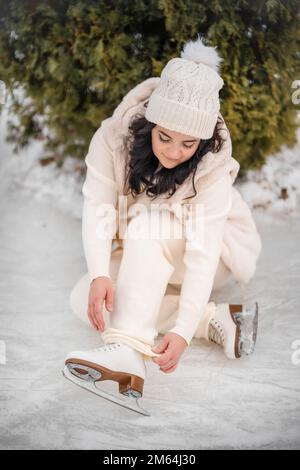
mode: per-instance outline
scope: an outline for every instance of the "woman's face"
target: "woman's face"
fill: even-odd
[[[199,145],[201,139],[169,130],[158,125],[157,125],[151,130],[152,140],[152,148],[153,152],[163,166],[170,169],[175,167],[180,164],[189,159],[193,156]]]

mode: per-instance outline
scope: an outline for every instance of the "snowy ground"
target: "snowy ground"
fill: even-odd
[[[233,283],[214,295],[215,300],[236,303],[258,301],[260,306],[259,334],[255,354],[247,359],[229,361],[216,346],[195,339],[175,372],[167,375],[160,372],[154,363],[147,362],[148,374],[145,383],[143,406],[151,412],[152,417],[144,417],[87,393],[64,379],[61,374],[64,357],[69,350],[96,347],[102,342],[98,334],[72,315],[68,302],[70,290],[85,270],[81,241],[81,164],[74,173],[74,162],[69,159],[63,171],[37,166],[36,159],[43,154],[41,144],[35,144],[18,156],[12,156],[10,146],[4,143],[4,114],[1,126],[0,157],[0,234],[0,321],[0,449],[191,449],[214,448],[300,448],[300,292],[300,257],[299,246],[300,232],[299,189],[300,185],[299,144],[293,149],[285,149],[271,160],[260,175],[254,171],[240,188],[251,207],[264,206],[253,211],[263,243],[263,251],[258,263],[256,276],[243,292]],[[289,199],[278,199],[282,187],[288,187]]]

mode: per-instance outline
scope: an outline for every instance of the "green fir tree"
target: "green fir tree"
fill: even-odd
[[[19,117],[18,125],[10,121],[8,137],[18,151],[33,139],[44,139],[47,150],[60,165],[67,155],[84,159],[90,139],[103,120],[110,115],[126,93],[135,85],[149,77],[160,75],[162,69],[170,58],[178,57],[185,41],[196,38],[198,33],[206,39],[208,45],[216,46],[224,60],[220,71],[225,83],[220,93],[222,113],[231,132],[233,143],[233,155],[241,164],[240,177],[247,168],[260,168],[270,153],[279,150],[282,144],[294,145],[299,105],[292,103],[293,82],[300,79],[300,2],[296,0],[201,0],[64,0],[18,1],[0,0],[0,79],[5,82],[10,100],[10,111]]]

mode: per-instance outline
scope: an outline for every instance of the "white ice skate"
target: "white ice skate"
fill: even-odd
[[[109,343],[104,346],[86,351],[72,351],[66,357],[63,375],[76,384],[102,397],[146,416],[151,415],[139,405],[138,400],[143,395],[143,388],[146,370],[143,354],[125,344],[115,343]],[[110,393],[98,388],[97,382],[109,380],[119,383],[119,396]]]
[[[217,305],[216,311],[209,323],[208,328],[208,337],[207,339],[222,346],[227,357],[232,359],[239,358],[245,355],[251,355],[254,351],[257,336],[258,318],[258,303],[256,302],[252,305],[235,305],[229,304],[229,309],[227,304],[219,304],[219,309]]]

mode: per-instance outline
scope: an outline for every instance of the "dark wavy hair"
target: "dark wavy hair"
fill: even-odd
[[[155,173],[158,168],[160,162],[153,152],[152,147],[152,142],[151,131],[156,124],[148,121],[144,115],[137,113],[131,118],[128,129],[129,131],[123,141],[128,153],[126,165],[124,191],[127,196],[130,192],[134,197],[146,190],[147,196],[157,198],[160,194],[169,193],[168,199],[175,193],[179,185],[181,185],[192,172],[193,174],[192,184],[193,183],[194,194],[186,199],[196,196],[197,192],[195,188],[194,179],[198,164],[206,153],[210,151],[217,153],[221,148],[225,139],[220,135],[221,126],[224,121],[219,116],[214,130],[213,135],[210,139],[202,139],[199,144],[197,149],[191,158],[171,169],[162,167]],[[144,107],[147,107],[148,101],[144,103]]]

